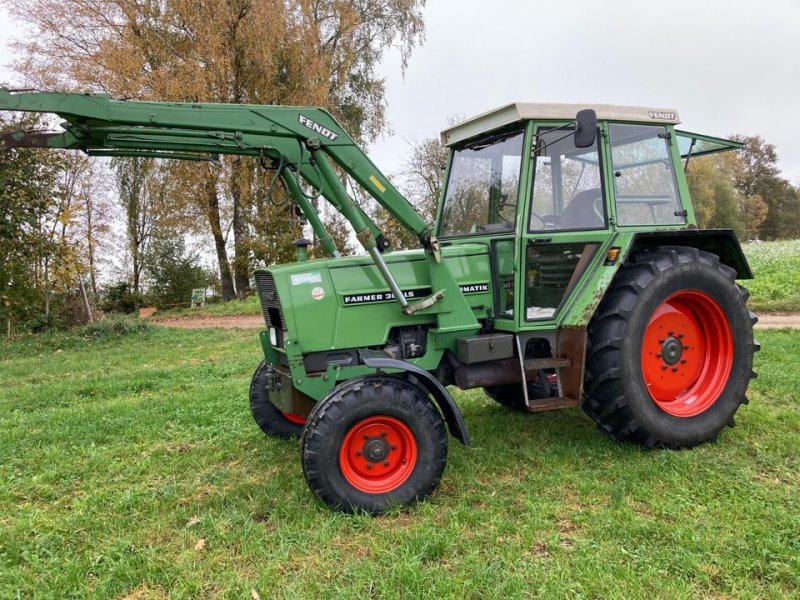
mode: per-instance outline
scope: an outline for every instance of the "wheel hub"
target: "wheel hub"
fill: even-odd
[[[367,493],[385,493],[396,489],[406,481],[415,467],[417,456],[417,448],[416,439],[411,429],[403,421],[387,415],[375,415],[364,419],[353,425],[344,438],[339,455],[340,468],[346,480],[357,489]]]
[[[658,407],[670,415],[680,417],[690,417],[698,415],[711,407],[719,397],[728,380],[733,360],[733,339],[731,327],[721,306],[709,295],[697,290],[685,290],[669,296],[654,312],[645,330],[642,343],[641,364],[643,378],[648,391]]]
[[[679,339],[671,336],[662,342],[661,353],[661,358],[666,365],[671,366],[677,364],[680,360],[683,353],[683,345]]]
[[[390,447],[387,441],[381,437],[373,437],[366,441],[363,447],[362,452],[367,461],[374,463],[378,463],[384,461],[389,454],[390,450]]]

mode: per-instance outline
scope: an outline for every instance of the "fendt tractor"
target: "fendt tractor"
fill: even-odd
[[[716,438],[722,429],[732,425],[752,376],[755,316],[746,307],[748,294],[735,280],[753,277],[734,231],[697,229],[684,171],[692,158],[739,147],[735,142],[678,130],[679,118],[675,110],[616,106],[513,103],[445,129],[441,140],[451,151],[435,224],[427,223],[325,109],[304,107],[119,101],[108,96],[0,90],[0,110],[55,113],[65,120],[58,132],[11,132],[0,139],[0,148],[36,147],[78,149],[92,156],[135,156],[215,162],[223,154],[255,157],[280,180],[331,259],[309,260],[308,240],[297,241],[297,262],[255,270],[254,276],[266,326],[259,336],[265,358],[254,372],[249,396],[253,419],[266,434],[282,437],[300,436],[302,469],[310,489],[325,503],[340,510],[375,513],[428,496],[437,487],[446,465],[449,434],[468,446],[468,428],[448,388],[479,389],[508,409],[533,412],[581,406],[607,436],[647,447],[687,448]],[[418,250],[391,252],[390,232],[382,231],[348,192],[348,177],[420,240]],[[349,221],[366,255],[342,257],[311,202],[321,195]]]

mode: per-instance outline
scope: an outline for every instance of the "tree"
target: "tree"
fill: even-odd
[[[111,161],[116,177],[120,205],[124,210],[126,241],[126,252],[131,262],[131,282],[134,293],[139,293],[141,276],[149,243],[157,223],[158,215],[164,204],[165,188],[153,159],[134,157],[130,158],[116,158]]]
[[[777,164],[778,157],[775,146],[766,142],[760,135],[751,136],[737,135],[732,138],[744,143],[744,147],[738,152],[740,161],[734,175],[734,181],[737,188],[751,202],[747,203],[748,215],[753,215],[757,218],[764,215],[758,231],[759,238],[770,239],[793,238],[800,236],[800,194],[787,180],[780,176]]]
[[[422,38],[424,28],[420,10],[426,0],[212,0],[200,3],[193,0],[109,0],[101,3],[81,0],[6,0],[15,15],[33,28],[36,34],[20,44],[24,57],[16,67],[26,74],[26,84],[38,87],[106,91],[119,96],[150,99],[327,106],[358,141],[373,140],[385,126],[385,87],[376,70],[387,47],[398,45],[404,66],[411,51]],[[223,296],[228,297],[235,282],[245,286],[252,230],[247,224],[257,197],[240,183],[254,167],[252,159],[236,158],[225,161],[226,178],[207,170],[202,179],[206,190],[185,200],[199,203],[217,252]],[[222,215],[229,205],[234,251],[233,276],[229,265]],[[287,229],[291,216],[281,215],[270,226],[269,238]],[[55,61],[61,68],[51,69]]]
[[[400,174],[400,188],[409,201],[427,222],[432,223],[435,219],[438,205],[444,184],[444,175],[448,157],[448,149],[442,145],[438,137],[431,137],[420,142],[415,141],[410,144],[410,153]],[[419,247],[419,239],[404,227],[385,211],[379,208],[375,214],[376,223],[392,242],[395,248],[402,249]]]
[[[733,164],[716,156],[695,158],[691,161],[687,173],[687,178],[698,224],[702,228],[725,228],[734,229],[740,237],[746,236],[746,224],[743,212],[744,197],[734,186],[734,173],[731,169]]]
[[[149,281],[148,294],[158,307],[187,303],[191,300],[192,289],[209,287],[212,277],[200,264],[198,254],[187,252],[183,236],[177,231],[161,227],[153,237],[151,249],[145,261],[145,272]]]

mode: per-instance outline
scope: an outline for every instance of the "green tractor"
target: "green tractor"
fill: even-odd
[[[108,96],[0,91],[0,110],[56,113],[65,120],[59,133],[21,132],[4,135],[0,147],[74,148],[97,156],[143,156],[189,160],[215,160],[220,153],[256,157],[282,181],[323,247],[336,259],[308,260],[308,241],[297,241],[297,262],[257,270],[254,275],[266,325],[260,336],[264,357],[249,385],[252,417],[267,435],[300,438],[303,473],[314,494],[337,510],[374,512],[427,497],[437,486],[446,466],[449,433],[466,446],[470,440],[465,422],[447,387],[479,388],[508,409],[533,412],[581,406],[607,436],[647,447],[688,448],[712,439],[733,422],[752,376],[755,316],[746,308],[748,293],[735,282],[753,276],[733,231],[697,229],[684,171],[692,157],[738,148],[734,142],[677,130],[678,114],[672,110],[597,105],[511,104],[460,123],[441,133],[450,153],[445,186],[435,223],[427,224],[328,113],[317,108],[117,101]],[[419,250],[391,252],[390,232],[381,231],[346,190],[346,175],[420,239]],[[367,255],[341,257],[309,199],[321,194],[350,222]]]

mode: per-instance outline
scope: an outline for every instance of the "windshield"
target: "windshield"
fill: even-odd
[[[444,237],[485,233],[513,230],[518,196],[524,131],[519,129],[492,135],[470,143],[455,151],[447,185],[447,190],[442,211],[440,235]]]

